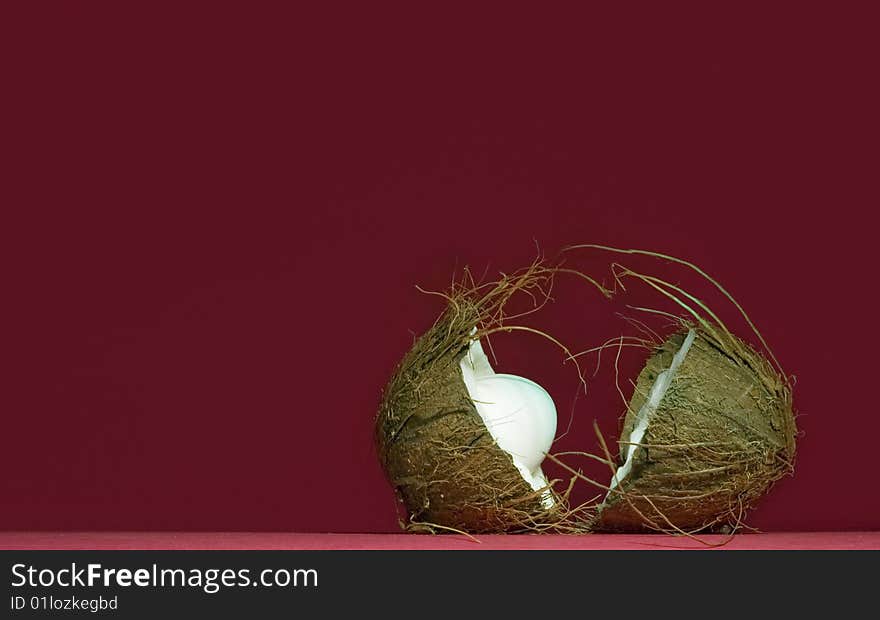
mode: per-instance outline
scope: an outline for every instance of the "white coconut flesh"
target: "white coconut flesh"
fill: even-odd
[[[508,374],[495,373],[479,341],[475,340],[470,344],[468,352],[461,360],[460,365],[465,385],[479,415],[498,447],[510,455],[515,466],[525,481],[533,490],[548,489],[543,493],[541,502],[544,508],[552,508],[555,502],[541,467],[542,462],[548,452],[555,437],[557,420],[556,408],[551,397],[541,386],[526,378]]]
[[[633,457],[649,426],[653,415],[659,406],[678,370],[685,358],[695,338],[695,331],[691,328],[679,349],[675,354],[669,367],[663,371],[659,373],[652,386],[648,396],[636,415],[634,427],[627,440],[624,464],[617,469],[609,486],[610,490],[605,501],[614,489],[630,474],[633,464]]]

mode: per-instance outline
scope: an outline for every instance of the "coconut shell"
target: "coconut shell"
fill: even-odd
[[[473,328],[481,321],[480,307],[458,299],[425,334],[418,339],[399,365],[385,390],[376,423],[376,444],[383,469],[407,511],[404,527],[423,525],[438,530],[451,529],[477,533],[538,529],[557,520],[563,508],[561,498],[557,497],[554,508],[546,509],[541,504],[542,491],[534,491],[517,470],[510,455],[497,446],[470,398],[461,372],[460,361],[467,352]]]
[[[632,469],[600,507],[594,529],[617,531],[663,530],[668,531],[693,531],[739,525],[745,512],[781,477],[793,471],[796,430],[789,384],[754,348],[725,331],[699,328],[689,351],[649,421],[647,429],[633,455]],[[668,368],[686,336],[686,331],[674,334],[654,351],[638,378],[621,433],[621,454],[625,454],[637,415],[659,373]]]

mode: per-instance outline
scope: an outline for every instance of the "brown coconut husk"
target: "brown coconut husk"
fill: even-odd
[[[650,421],[645,434],[633,453],[633,467],[616,492],[612,490],[598,514],[594,529],[625,531],[678,529],[692,532],[721,526],[738,527],[744,515],[777,480],[793,471],[796,432],[790,388],[764,357],[744,342],[728,334],[723,340],[697,327],[697,336]],[[641,372],[623,424],[620,446],[621,454],[626,453],[637,415],[659,373],[668,368],[674,355],[682,345],[687,332],[677,332],[658,347]]]
[[[613,264],[615,283],[625,290],[623,282],[629,277],[645,283],[687,311],[687,318],[675,318],[676,332],[655,346],[637,381],[624,418],[619,442],[621,466],[630,446],[629,439],[637,421],[637,417],[659,374],[668,368],[690,329],[696,331],[694,341],[657,407],[650,415],[646,432],[633,451],[631,471],[616,486],[604,487],[608,495],[598,507],[591,529],[603,531],[654,531],[689,535],[706,529],[733,532],[742,527],[745,514],[780,478],[793,472],[797,434],[790,382],[768,345],[743,308],[721,285],[692,263],[659,253],[582,244],[568,249],[591,248],[626,254],[637,254],[658,258],[686,266],[713,284],[738,310],[760,342],[767,356],[736,336],[706,304],[683,289],[654,276],[639,273],[617,263]],[[597,429],[607,460],[612,459]],[[648,307],[636,310],[659,312]]]
[[[510,455],[497,446],[468,395],[459,365],[472,340],[503,331],[526,330],[553,340],[570,357],[568,350],[548,334],[531,328],[511,325],[504,309],[511,296],[518,293],[530,294],[536,302],[532,312],[547,302],[555,270],[537,262],[526,269],[486,286],[467,286],[459,282],[444,296],[448,307],[429,330],[419,338],[400,363],[385,390],[376,422],[376,443],[381,464],[407,512],[400,525],[409,530],[472,532],[571,531],[573,509],[568,506],[568,491],[557,492],[552,481],[547,489],[533,490],[517,470]],[[547,491],[553,495],[555,505],[546,509],[540,500]]]

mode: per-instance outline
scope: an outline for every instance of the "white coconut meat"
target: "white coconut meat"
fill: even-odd
[[[548,482],[541,468],[541,464],[549,450],[555,437],[557,420],[556,408],[551,397],[541,386],[526,378],[508,374],[495,373],[479,341],[475,340],[470,344],[468,352],[460,362],[463,378],[470,397],[483,422],[498,446],[510,455],[518,471],[533,490],[547,489],[542,496],[542,505],[548,509],[554,507],[555,501],[548,487]]]
[[[636,415],[634,427],[627,440],[626,454],[624,464],[617,469],[611,481],[606,501],[612,492],[629,474],[633,465],[633,457],[649,426],[652,417],[659,406],[678,370],[685,358],[696,336],[695,330],[691,329],[679,349],[675,354],[669,367],[663,371],[659,373],[652,386],[648,396]]]

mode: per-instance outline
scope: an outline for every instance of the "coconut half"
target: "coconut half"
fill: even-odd
[[[556,411],[552,399],[542,387],[524,377],[495,373],[479,342],[472,335],[482,319],[480,306],[459,298],[415,344],[403,359],[386,388],[376,422],[376,440],[381,464],[406,509],[405,527],[421,526],[475,532],[540,530],[559,521],[567,508],[564,499],[554,492],[540,466],[552,443],[556,429]]]
[[[725,331],[691,327],[670,337],[655,350],[640,374],[624,420],[620,443],[621,462],[609,485],[609,491],[598,511],[594,529],[618,531],[660,530],[669,531],[693,531],[726,525],[737,527],[746,511],[782,476],[792,471],[796,431],[790,390],[784,378],[752,347]]]

